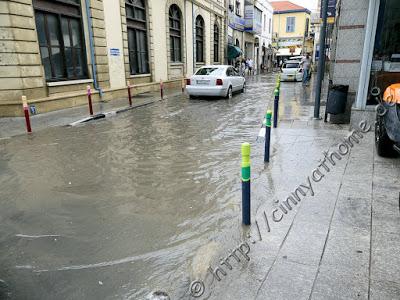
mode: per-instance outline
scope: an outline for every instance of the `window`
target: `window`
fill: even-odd
[[[240,16],[240,3],[241,5],[240,1],[236,1],[235,11],[236,15]]]
[[[266,30],[266,17],[267,16],[263,15],[263,29],[264,33]]]
[[[232,0],[229,0],[229,6],[228,7],[230,12],[233,12],[234,10],[234,6],[233,2],[230,1]]]
[[[214,24],[214,62],[219,62],[219,28],[217,24]]]
[[[288,62],[290,63],[285,63],[282,68],[285,69],[292,69],[296,68],[296,69],[300,67],[299,63],[297,62]]]
[[[295,30],[295,17],[287,17],[286,20],[286,32],[294,32]]]
[[[180,62],[182,61],[181,38],[181,14],[180,10],[178,6],[174,4],[170,6],[169,13],[169,23],[170,45],[170,53],[171,61],[174,62]]]
[[[260,28],[261,27],[262,21],[262,11],[255,7],[254,6],[253,17],[253,22],[255,22],[255,24],[260,24]]]
[[[146,74],[150,72],[149,70],[147,32],[146,13],[145,0],[126,0],[125,3],[127,24],[128,36],[128,44],[129,56],[130,72],[132,75],[141,74]]]
[[[204,62],[204,36],[204,22],[203,18],[199,15],[200,16],[197,16],[195,24],[196,30],[196,62]]]
[[[400,81],[400,71],[398,66],[400,57],[400,22],[398,17],[400,13],[399,0],[381,0],[379,4],[379,9],[376,32],[369,84],[369,92],[374,87],[378,87],[383,93],[389,85],[396,83]],[[376,97],[371,96],[371,92],[367,93],[368,104],[377,104]],[[399,115],[399,110],[396,111]]]
[[[236,72],[233,67],[229,67],[226,72],[226,75],[229,77],[233,76],[237,76],[239,74],[237,73]]]
[[[272,22],[270,17],[269,19],[269,33],[271,33],[272,29]]]
[[[55,0],[51,1],[47,0],[34,0],[33,3],[35,11],[35,18],[41,57],[45,72],[46,81],[50,82],[55,81],[71,80],[87,78],[87,73],[84,41],[82,27],[80,0],[75,0],[63,1]]]
[[[223,68],[218,68],[212,67],[214,68],[208,67],[203,67],[205,68],[200,68],[196,73],[196,75],[201,75],[206,76],[210,75],[215,76],[222,75],[224,70]]]

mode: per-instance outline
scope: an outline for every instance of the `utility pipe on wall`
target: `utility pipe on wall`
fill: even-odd
[[[95,60],[94,45],[93,37],[92,18],[90,7],[90,0],[85,0],[85,5],[88,24],[89,41],[92,70],[93,82],[94,87],[99,93],[100,97],[104,96],[103,95],[103,91],[99,86],[97,80],[97,72]]]
[[[192,0],[192,29],[193,33],[192,36],[193,40],[192,44],[193,50],[193,74],[195,74],[196,70],[196,34],[195,19],[194,4]]]

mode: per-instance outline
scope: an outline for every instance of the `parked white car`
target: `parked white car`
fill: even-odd
[[[196,73],[186,80],[186,91],[191,97],[200,96],[218,96],[231,98],[234,92],[244,92],[246,83],[244,77],[239,75],[239,74],[231,65],[210,65],[199,68]]]
[[[303,75],[303,70],[300,65],[300,61],[292,60],[288,60],[282,65],[281,72],[281,81],[302,81]]]

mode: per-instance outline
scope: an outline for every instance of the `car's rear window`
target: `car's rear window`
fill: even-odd
[[[283,66],[283,68],[287,68],[288,69],[293,68],[297,68],[299,67],[299,63],[285,63]]]
[[[223,69],[221,68],[213,68],[209,67],[211,68],[201,68],[197,71],[195,75],[221,75],[223,73]]]

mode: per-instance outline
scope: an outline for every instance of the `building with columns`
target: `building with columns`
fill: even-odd
[[[191,75],[199,67],[206,64],[219,64],[225,62],[225,25],[225,2],[220,0],[42,0],[10,0],[0,2],[0,116],[17,116],[22,114],[21,105],[21,95],[27,96],[29,105],[34,105],[38,113],[86,104],[86,86],[90,85],[93,90],[93,101],[107,101],[126,96],[127,80],[133,86],[133,94],[158,90],[160,79],[167,85],[180,85],[183,77]]]

